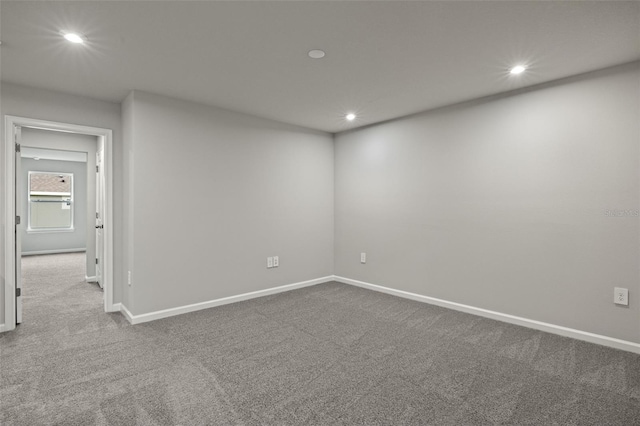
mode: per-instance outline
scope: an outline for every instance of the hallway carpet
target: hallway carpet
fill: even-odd
[[[134,326],[129,325],[121,315],[103,313],[101,291],[96,285],[84,283],[83,254],[24,257],[24,322],[16,331],[0,334],[0,424],[5,425],[260,425],[427,425],[550,425],[640,425],[640,356],[333,282]]]

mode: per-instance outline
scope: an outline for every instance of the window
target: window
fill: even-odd
[[[73,173],[45,172],[35,172],[29,171],[29,178],[28,198],[29,202],[29,230],[37,231],[58,230],[69,230],[73,229]]]

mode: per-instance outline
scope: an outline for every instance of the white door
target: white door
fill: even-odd
[[[96,154],[96,209],[96,280],[102,289],[104,285],[103,280],[102,268],[104,257],[104,231],[103,233],[104,224],[103,220],[104,216],[104,206],[103,202],[104,186],[105,182],[104,177],[103,144],[100,142]]]
[[[16,184],[15,189],[15,212],[16,216],[15,221],[15,264],[16,306],[16,324],[22,323],[22,285],[21,262],[21,241],[22,231],[24,224],[28,218],[24,216],[24,212],[22,212],[22,203],[23,197],[27,194],[23,194],[25,186],[21,174],[21,155],[20,151],[21,131],[21,127],[15,125],[14,130],[14,139],[16,144],[15,161],[15,180]]]

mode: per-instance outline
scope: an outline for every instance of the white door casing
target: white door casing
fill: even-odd
[[[100,287],[104,289],[102,274],[102,267],[104,260],[104,238],[103,227],[104,207],[103,203],[104,183],[103,145],[100,142],[96,154],[96,228],[96,279]]]
[[[19,169],[19,155],[15,151],[15,144],[19,139],[20,129],[24,127],[63,132],[89,135],[98,137],[98,146],[102,151],[102,187],[101,200],[103,212],[102,220],[101,269],[101,281],[104,291],[104,306],[105,312],[111,312],[119,310],[119,304],[114,304],[113,297],[113,196],[112,177],[113,161],[112,130],[108,129],[6,115],[5,120],[5,134],[4,141],[5,153],[4,168],[5,178],[3,195],[5,203],[5,229],[9,230],[13,228],[11,221],[15,219],[19,212],[20,207],[16,198],[16,186],[18,182],[16,173]],[[4,294],[4,324],[0,324],[0,330],[5,331],[15,330],[18,311],[18,301],[16,297],[20,283],[20,234],[10,231],[5,233],[5,246],[4,269],[5,273]],[[22,225],[27,218],[22,218]]]
[[[14,124],[13,128],[14,134],[13,140],[15,145],[15,161],[14,176],[16,184],[16,188],[14,196],[15,204],[15,225],[14,229],[15,243],[15,255],[14,259],[15,267],[15,311],[16,313],[15,318],[16,324],[22,323],[22,277],[21,264],[22,242],[22,229],[25,223],[28,219],[22,211],[22,198],[24,195],[21,187],[19,184],[21,181],[21,153],[19,148],[21,139],[21,127]]]

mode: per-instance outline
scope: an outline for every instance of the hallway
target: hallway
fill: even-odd
[[[119,315],[108,315],[104,313],[103,302],[103,294],[97,283],[86,283],[85,278],[85,252],[80,253],[72,253],[32,256],[23,256],[22,261],[23,322],[15,331],[16,338],[38,341],[48,340],[53,336],[67,336],[72,334],[95,331],[114,321],[114,317],[120,322]]]

